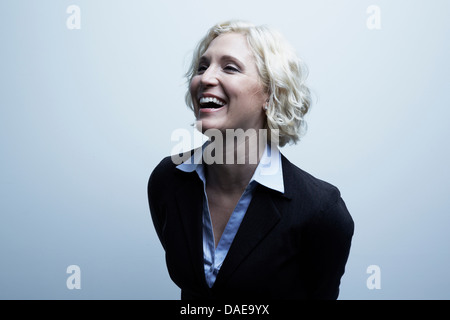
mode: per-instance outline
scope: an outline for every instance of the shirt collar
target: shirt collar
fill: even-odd
[[[250,181],[250,182],[255,181],[266,187],[284,194],[284,186],[282,166],[281,155],[278,146],[273,148],[268,144],[267,144],[259,163]],[[202,153],[206,143],[200,148],[196,149],[191,157],[181,164],[176,167],[178,169],[185,172],[191,172],[196,171],[202,181],[205,182],[204,166],[202,162]]]
[[[269,188],[279,192],[284,193],[284,186],[282,166],[281,155],[277,145],[273,149],[268,143],[252,178],[251,181],[253,180]]]
[[[175,167],[178,169],[185,172],[190,172],[197,171],[197,167],[202,166],[202,157],[203,151],[206,145],[205,143],[201,148],[197,148],[194,152],[191,157],[186,160],[186,161]]]

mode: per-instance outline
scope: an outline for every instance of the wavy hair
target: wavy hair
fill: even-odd
[[[199,60],[213,40],[223,33],[237,33],[244,34],[255,58],[256,64],[262,84],[269,94],[269,98],[266,113],[267,118],[266,128],[270,130],[277,129],[279,133],[278,144],[281,148],[288,143],[297,143],[306,131],[307,125],[304,118],[311,105],[311,93],[305,82],[308,71],[306,66],[296,54],[291,46],[279,32],[264,25],[256,26],[248,22],[232,20],[214,25],[200,41],[194,51],[191,64],[186,74],[188,82],[188,88],[185,98],[186,103],[193,111],[194,108],[189,86],[198,69]]]

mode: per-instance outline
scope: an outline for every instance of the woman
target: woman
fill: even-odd
[[[148,197],[154,226],[166,253],[166,262],[171,279],[181,288],[181,299],[248,298],[307,299],[336,299],[350,248],[354,224],[337,188],[308,174],[290,163],[277,148],[299,140],[305,126],[304,117],[310,107],[310,95],[305,83],[305,70],[291,48],[278,33],[266,27],[238,21],[231,21],[213,26],[196,48],[188,75],[189,85],[185,100],[195,114],[197,128],[211,139],[203,147],[182,156],[183,163],[167,156],[154,170],[148,183]]]

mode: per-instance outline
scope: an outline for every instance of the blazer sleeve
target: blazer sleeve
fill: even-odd
[[[150,176],[147,189],[150,211],[155,230],[162,245],[165,250],[165,243],[163,234],[166,222],[166,199],[167,195],[165,191],[168,177],[168,161],[165,157],[160,163],[153,171]]]
[[[309,228],[308,236],[310,241],[309,253],[308,258],[310,262],[310,271],[312,275],[310,278],[310,299],[330,299],[334,300],[338,298],[340,282],[345,270],[345,266],[350,252],[351,242],[354,231],[354,223],[348,210],[336,187],[331,201],[328,201]]]

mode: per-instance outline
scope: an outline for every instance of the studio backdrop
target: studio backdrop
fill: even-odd
[[[242,1],[74,0],[2,0],[0,7],[0,299],[180,299],[180,291],[168,277],[163,251],[152,224],[146,192],[149,175],[163,157],[170,155],[177,143],[171,135],[176,129],[192,130],[193,114],[185,105],[186,73],[194,46],[214,23],[231,19],[241,19],[277,28],[290,42],[309,69],[308,84],[315,100],[307,116],[308,132],[298,144],[284,147],[280,150],[296,165],[317,177],[338,186],[355,223],[355,233],[349,258],[341,285],[340,299],[449,299],[450,275],[450,153],[448,140],[450,136],[449,1],[365,0]]]

